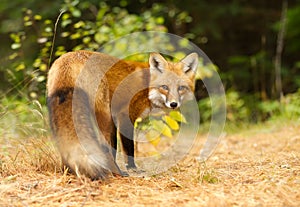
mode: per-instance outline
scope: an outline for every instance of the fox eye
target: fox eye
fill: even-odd
[[[189,88],[186,86],[179,86],[178,88],[178,92],[179,91],[187,90]]]
[[[164,90],[168,91],[169,89],[170,88],[166,85],[162,85],[159,87],[163,90]]]

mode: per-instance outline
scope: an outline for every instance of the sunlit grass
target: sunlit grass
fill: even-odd
[[[25,171],[34,169],[37,171],[53,171],[57,168],[59,168],[59,158],[54,147],[49,134],[47,109],[37,101],[12,100],[7,98],[3,98],[0,107],[0,126],[1,124],[0,133],[0,175],[4,177],[19,174]]]
[[[277,119],[265,123],[246,125],[238,127],[230,123],[225,128],[228,132],[217,148],[214,155],[205,163],[198,162],[195,158],[203,146],[204,136],[199,136],[189,155],[170,169],[154,176],[138,177],[115,177],[105,181],[92,181],[88,179],[80,179],[73,175],[62,172],[60,168],[60,158],[50,137],[47,108],[34,101],[21,101],[5,99],[1,101],[0,108],[0,206],[120,206],[136,204],[142,206],[160,203],[163,206],[187,205],[196,206],[215,206],[221,203],[225,206],[248,206],[254,204],[261,206],[272,206],[276,204],[280,206],[299,206],[299,168],[299,121],[289,121]]]

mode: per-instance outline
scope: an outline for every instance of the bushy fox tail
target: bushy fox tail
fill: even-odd
[[[47,97],[47,101],[50,117],[51,128],[59,151],[61,155],[63,164],[79,176],[84,175],[93,179],[103,179],[113,174],[122,174],[114,159],[112,152],[112,147],[108,144],[106,138],[100,133],[94,113],[92,113],[91,106],[89,102],[88,96],[82,89],[76,89],[76,99],[73,100],[74,88],[65,88],[57,91],[49,97]]]

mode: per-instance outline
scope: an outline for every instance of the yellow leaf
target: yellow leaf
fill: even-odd
[[[157,137],[157,138],[150,141],[149,141],[152,145],[156,147],[159,143],[161,139],[161,137]]]
[[[162,132],[163,135],[167,137],[172,138],[173,137],[171,129],[166,125],[165,124],[164,130]]]
[[[159,152],[155,151],[152,151],[148,153],[150,157],[151,156],[156,157],[158,159],[162,158],[161,157],[161,154]]]
[[[141,116],[140,118],[139,116],[136,120],[136,122],[141,122],[142,120]]]
[[[164,123],[160,120],[151,120],[151,122],[150,122],[153,128],[157,131],[161,133],[163,129],[164,125],[163,127]]]
[[[146,137],[146,138],[152,145],[157,146],[161,139],[160,134],[159,132],[154,130],[151,130],[147,132]]]
[[[184,116],[178,111],[171,111],[169,114],[171,118],[179,122],[186,123],[187,123],[187,122]]]
[[[177,130],[179,129],[179,125],[177,121],[172,118],[172,117],[165,115],[163,118],[163,119],[168,125],[171,129],[176,131]]]
[[[137,128],[140,122],[142,122],[142,118],[140,117],[139,117],[135,120],[134,124],[134,128]]]
[[[169,127],[161,120],[152,120],[151,123],[154,129],[159,132],[163,134],[163,135],[167,137],[172,138],[172,132],[170,128],[171,127]]]

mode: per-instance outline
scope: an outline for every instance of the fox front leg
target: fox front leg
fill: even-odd
[[[119,119],[118,127],[119,129],[120,137],[123,149],[123,151],[125,155],[126,168],[129,169],[135,169],[136,167],[134,159],[134,148],[135,150],[134,143],[134,127],[130,120],[127,117],[127,120],[123,118],[125,117],[123,116],[128,117],[128,115],[121,115],[121,116]]]

